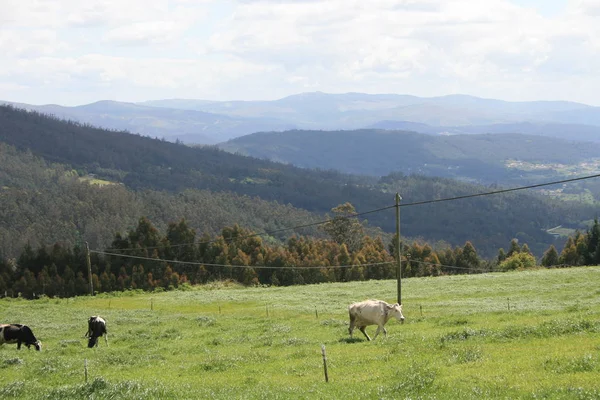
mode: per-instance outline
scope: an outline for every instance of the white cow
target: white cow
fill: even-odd
[[[403,324],[404,318],[402,311],[402,305],[397,303],[392,305],[380,300],[367,300],[360,302],[351,304],[348,308],[350,320],[349,331],[351,339],[354,327],[358,327],[368,340],[372,340],[365,331],[366,326],[371,325],[379,326],[373,338],[374,340],[382,329],[386,337],[387,332],[384,326],[391,317],[394,317]]]

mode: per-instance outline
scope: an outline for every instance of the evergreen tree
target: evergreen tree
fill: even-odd
[[[583,255],[586,265],[600,265],[600,226],[597,218],[595,218],[593,226],[587,231],[586,238],[586,251]]]
[[[467,241],[463,247],[461,252],[457,257],[456,261],[457,267],[459,267],[465,271],[465,273],[475,272],[479,269],[480,265],[480,260],[478,256],[474,246],[470,241]]]
[[[502,248],[500,248],[498,252],[497,259],[497,263],[500,263],[504,261],[507,257],[507,255],[504,249]]]
[[[323,228],[333,241],[339,244],[346,244],[348,250],[352,252],[358,250],[361,246],[362,241],[364,234],[364,230],[362,225],[356,218],[348,217],[356,213],[354,206],[347,202],[331,209],[335,216],[329,221],[323,225]]]
[[[574,239],[571,237],[569,237],[563,248],[559,257],[559,263],[564,265],[575,266],[579,265],[579,259],[580,259]]]
[[[511,241],[509,250],[507,254],[506,253],[507,258],[511,257],[513,254],[521,252],[521,249],[518,242],[518,239],[514,238]]]
[[[559,263],[559,255],[554,245],[551,245],[546,251],[543,256],[541,260],[541,265],[545,267],[549,267],[560,264]]]

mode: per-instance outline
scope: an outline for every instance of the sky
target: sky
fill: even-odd
[[[104,99],[133,102],[158,99],[183,98],[214,100],[272,100],[303,92],[344,93],[348,92],[408,94],[427,97],[458,93],[514,101],[545,100],[567,100],[600,106],[600,0],[100,0],[0,0],[0,100],[37,104],[81,105]]]

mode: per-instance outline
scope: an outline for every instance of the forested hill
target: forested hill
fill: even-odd
[[[313,211],[327,211],[346,200],[356,189],[352,184],[361,182],[365,179],[333,172],[314,172],[295,167],[228,153],[213,147],[195,148],[120,131],[111,131],[73,122],[68,122],[33,112],[24,111],[7,106],[0,106],[0,140],[21,150],[27,150],[49,161],[72,165],[76,169],[119,181],[133,189],[156,189],[176,192],[189,188],[230,191],[291,204]],[[367,191],[362,190],[365,206],[374,206],[382,202],[368,201]]]
[[[419,133],[393,130],[364,129],[348,131],[296,131],[255,133],[222,143],[219,147],[231,152],[288,163],[307,168],[334,169],[348,173],[383,176],[395,171],[464,179],[485,183],[512,183],[515,179],[521,183],[529,176],[534,179],[539,170],[531,174],[521,170],[507,168],[507,160],[544,164],[574,164],[600,157],[600,143],[572,142],[560,139],[533,135],[511,134],[481,134],[438,136]]]
[[[332,171],[310,170],[232,154],[213,148],[194,148],[122,132],[104,130],[9,107],[0,107],[0,141],[27,151],[48,161],[66,164],[77,170],[80,177],[92,173],[101,178],[120,183],[135,191],[142,201],[146,198],[145,190],[156,190],[175,193],[173,198],[162,196],[160,201],[171,202],[183,191],[189,189],[205,189],[211,192],[233,193],[285,204],[323,214],[340,204],[350,202],[361,212],[393,205],[393,195],[397,190],[403,195],[403,202],[408,203],[483,192],[490,189],[444,179],[413,176],[391,175],[380,179],[347,175]],[[452,245],[462,245],[470,239],[482,256],[493,256],[500,247],[507,247],[513,237],[517,237],[527,244],[538,256],[555,240],[544,231],[559,224],[577,227],[581,221],[593,218],[593,208],[556,202],[520,191],[500,196],[481,197],[457,201],[402,208],[402,233],[408,237],[420,237],[431,242],[444,241]],[[6,173],[0,182],[0,186],[19,189],[30,201],[24,202],[15,197],[2,209],[20,213],[22,205],[29,210],[39,206],[31,193],[37,189],[35,185],[27,187],[10,182],[10,173]],[[368,214],[369,226],[379,226],[390,233],[395,229],[394,211],[389,209],[384,212]],[[199,201],[197,209],[181,208],[176,217],[189,219],[193,212],[198,216],[218,213],[219,202],[211,201],[209,206]],[[46,227],[53,226],[52,218],[65,218],[50,206],[44,221]],[[110,210],[102,210],[93,222],[99,224],[112,217]],[[36,231],[36,225],[26,223],[26,217],[21,229]],[[275,226],[253,222],[249,228]],[[260,218],[274,218],[263,213]],[[138,212],[145,213],[147,209],[140,207]],[[55,190],[58,202],[60,189]],[[52,179],[58,179],[61,175],[52,175]]]

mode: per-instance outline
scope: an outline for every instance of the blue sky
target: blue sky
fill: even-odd
[[[535,8],[537,12],[546,17],[554,17],[559,16],[567,9],[568,5],[568,0],[510,0],[514,4],[523,7],[530,7]]]
[[[77,105],[107,99],[131,102],[167,98],[191,98],[217,100],[269,100],[307,91],[389,93],[435,96],[457,93],[515,101],[540,100],[569,100],[600,106],[600,0],[190,0],[0,0],[0,99],[25,103]]]

